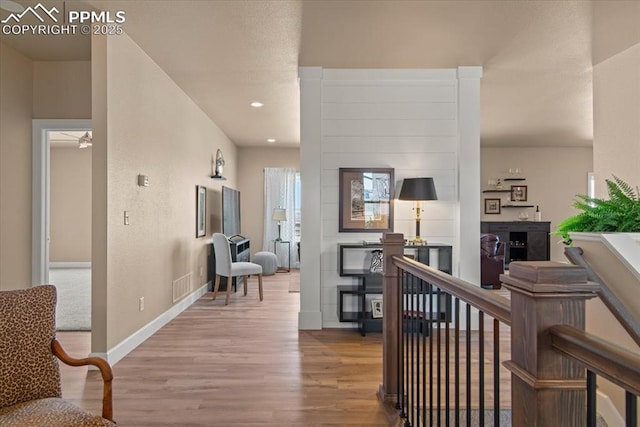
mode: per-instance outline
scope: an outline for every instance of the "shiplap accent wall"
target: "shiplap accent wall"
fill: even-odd
[[[466,203],[478,205],[470,211],[477,213],[473,221],[465,219],[460,200],[460,182],[469,181],[465,174],[476,175],[475,181],[479,186],[479,111],[476,106],[478,118],[471,121],[471,132],[476,134],[466,143],[477,144],[476,165],[461,171],[461,134],[469,135],[460,119],[466,91],[460,92],[460,76],[465,74],[479,84],[480,68],[429,70],[342,70],[305,67],[300,69],[301,83],[301,160],[303,213],[300,327],[305,329],[315,327],[320,316],[322,327],[348,327],[352,325],[337,322],[337,285],[356,284],[355,279],[339,277],[337,244],[379,239],[382,233],[338,233],[339,168],[354,167],[377,167],[394,168],[396,198],[404,178],[434,176],[439,201],[423,202],[424,213],[420,233],[431,242],[454,245],[454,275],[469,269],[460,268],[459,260],[466,258],[460,251],[462,223],[479,222],[479,197]],[[394,231],[411,238],[415,233],[413,203],[395,200]],[[310,174],[317,174],[319,180],[311,178]],[[477,259],[477,243],[473,249]],[[478,103],[478,99],[471,99],[471,104]],[[475,92],[470,98],[479,97]]]

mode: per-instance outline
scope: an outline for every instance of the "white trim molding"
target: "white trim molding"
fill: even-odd
[[[50,146],[48,138],[48,131],[90,130],[92,127],[90,119],[33,119],[32,124],[32,260],[32,285],[48,283],[50,226]]]
[[[105,359],[113,366],[121,360],[128,354],[189,307],[208,291],[210,282],[207,283],[174,305],[169,309],[141,328],[115,346],[106,353],[89,353],[90,357],[96,356]],[[96,367],[91,370],[96,370]]]

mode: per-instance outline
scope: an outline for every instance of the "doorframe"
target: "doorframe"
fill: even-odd
[[[92,129],[91,119],[32,119],[32,126],[32,286],[49,283],[49,253],[50,231],[50,142],[48,136],[48,131],[79,131]]]

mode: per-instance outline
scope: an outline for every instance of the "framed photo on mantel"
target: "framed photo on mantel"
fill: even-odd
[[[394,168],[339,168],[339,232],[378,232],[393,231]]]

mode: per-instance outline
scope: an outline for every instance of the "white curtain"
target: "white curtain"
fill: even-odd
[[[296,170],[292,168],[265,168],[264,191],[264,224],[263,247],[264,251],[274,252],[274,242],[278,236],[278,222],[272,219],[274,209],[281,208],[286,210],[286,221],[281,221],[281,240],[291,244],[277,244],[278,266],[285,267],[290,266],[298,269],[297,250],[297,244],[295,230],[295,184]],[[288,256],[290,261],[286,261]]]

